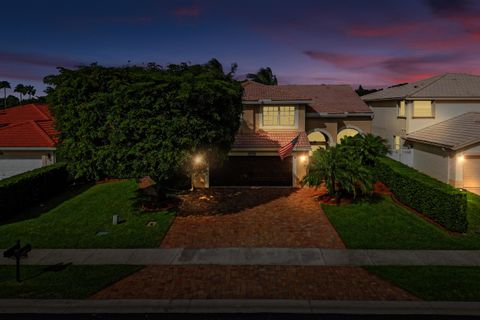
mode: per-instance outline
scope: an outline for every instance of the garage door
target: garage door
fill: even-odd
[[[8,156],[2,155],[4,156],[0,156],[0,179],[6,178],[12,176],[28,171],[42,167],[42,156]]]
[[[282,161],[278,156],[231,156],[220,166],[210,168],[210,186],[292,186],[292,158],[288,157]]]
[[[477,157],[465,157],[464,164],[464,170],[463,175],[464,187],[467,188],[480,188],[480,157],[476,156]]]

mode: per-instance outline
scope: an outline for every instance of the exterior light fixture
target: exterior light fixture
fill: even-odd
[[[300,162],[303,163],[307,162],[308,158],[306,155],[301,155],[299,158]]]
[[[196,165],[200,165],[203,161],[203,157],[200,155],[196,155],[193,159],[194,164]]]
[[[465,159],[464,155],[459,155],[461,156],[457,156],[459,157],[457,158],[459,162],[463,162]]]

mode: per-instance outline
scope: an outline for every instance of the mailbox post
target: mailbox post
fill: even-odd
[[[5,251],[4,250],[3,256],[6,258],[15,258],[16,260],[16,278],[17,282],[21,282],[20,275],[20,261],[22,257],[26,257],[31,250],[32,248],[30,244],[28,244],[21,248],[20,241],[21,240],[17,240],[16,244],[10,248]]]

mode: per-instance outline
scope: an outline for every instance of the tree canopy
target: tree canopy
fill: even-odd
[[[260,68],[257,72],[253,74],[251,73],[247,74],[247,79],[256,82],[268,85],[276,85],[278,84],[276,76],[273,73],[270,67],[265,67],[267,68]]]
[[[145,66],[105,67],[95,64],[80,67],[74,70],[59,68],[59,74],[46,77],[44,81],[47,85],[47,100],[56,119],[56,126],[60,133],[59,156],[69,163],[69,167],[76,177],[95,179],[106,177],[137,177],[150,176],[160,184],[179,171],[188,170],[191,166],[193,156],[200,153],[205,156],[228,151],[239,127],[242,110],[242,86],[232,78],[235,66],[226,75],[217,59],[209,62],[203,65],[180,64],[163,67],[153,64]]]

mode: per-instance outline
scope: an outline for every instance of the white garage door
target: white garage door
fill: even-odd
[[[28,171],[42,167],[42,156],[8,156],[2,155],[4,156],[0,156],[0,179],[2,179],[22,173]]]
[[[464,187],[467,188],[480,188],[480,156],[471,156],[469,157],[465,157],[464,164],[464,170],[463,175]]]

